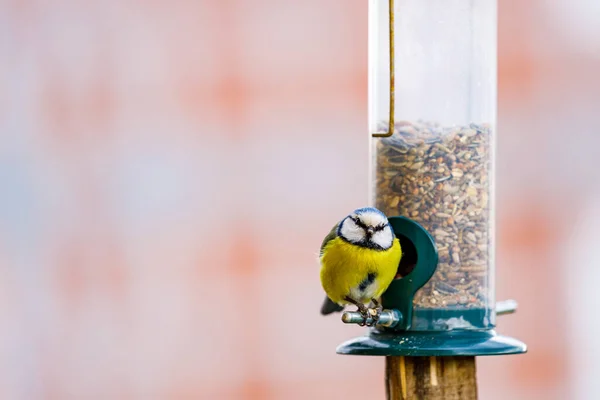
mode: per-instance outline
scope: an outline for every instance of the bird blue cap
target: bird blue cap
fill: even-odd
[[[372,207],[365,207],[357,209],[353,212],[353,213],[358,215],[369,212],[374,212],[379,214],[387,218],[384,213],[379,210],[379,209]]]

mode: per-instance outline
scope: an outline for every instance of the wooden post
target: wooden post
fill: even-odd
[[[475,357],[386,357],[386,391],[388,400],[477,400],[477,391]]]

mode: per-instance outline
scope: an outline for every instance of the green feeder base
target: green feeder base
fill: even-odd
[[[472,330],[430,331],[381,332],[373,328],[368,335],[352,339],[340,345],[336,350],[337,354],[356,355],[388,356],[478,356],[516,354],[524,353],[528,350],[525,344],[515,339],[497,334],[494,330]]]

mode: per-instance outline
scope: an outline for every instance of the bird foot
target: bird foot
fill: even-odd
[[[361,309],[360,307],[358,311],[359,311],[363,318],[363,321],[358,326],[364,326],[371,327],[375,326],[378,322],[380,318],[382,310],[382,307],[374,308],[366,308]]]
[[[363,318],[363,321],[358,324],[360,326],[366,326],[371,327],[376,325],[382,312],[382,308],[376,300],[372,298],[372,301],[377,308],[370,308],[361,303],[356,301],[349,297],[346,297],[345,300],[357,306],[358,310],[356,311],[359,312]]]
[[[371,301],[374,307],[373,308],[381,311],[379,311],[380,314],[383,309],[383,307],[374,297]]]
[[[361,305],[358,306],[358,310],[356,311],[360,312],[361,316],[363,317],[363,321],[357,325],[361,326],[370,326],[370,324],[368,322],[370,315],[370,309],[361,304]]]
[[[375,308],[370,308],[369,311],[372,321],[373,321],[371,325],[367,325],[370,326],[375,326],[379,321],[381,314],[383,310],[383,307],[379,306]]]

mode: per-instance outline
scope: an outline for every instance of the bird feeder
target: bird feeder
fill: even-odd
[[[382,297],[383,312],[377,325],[365,336],[349,340],[336,349],[339,354],[389,356],[474,356],[524,353],[527,347],[521,342],[495,333],[496,315],[515,311],[516,303],[510,301],[496,304],[494,297],[494,182],[496,106],[497,0],[369,0],[369,110],[372,164],[371,195],[373,205],[385,213],[401,243],[404,254],[395,279]],[[347,323],[363,322],[360,314],[346,311],[341,319]]]

